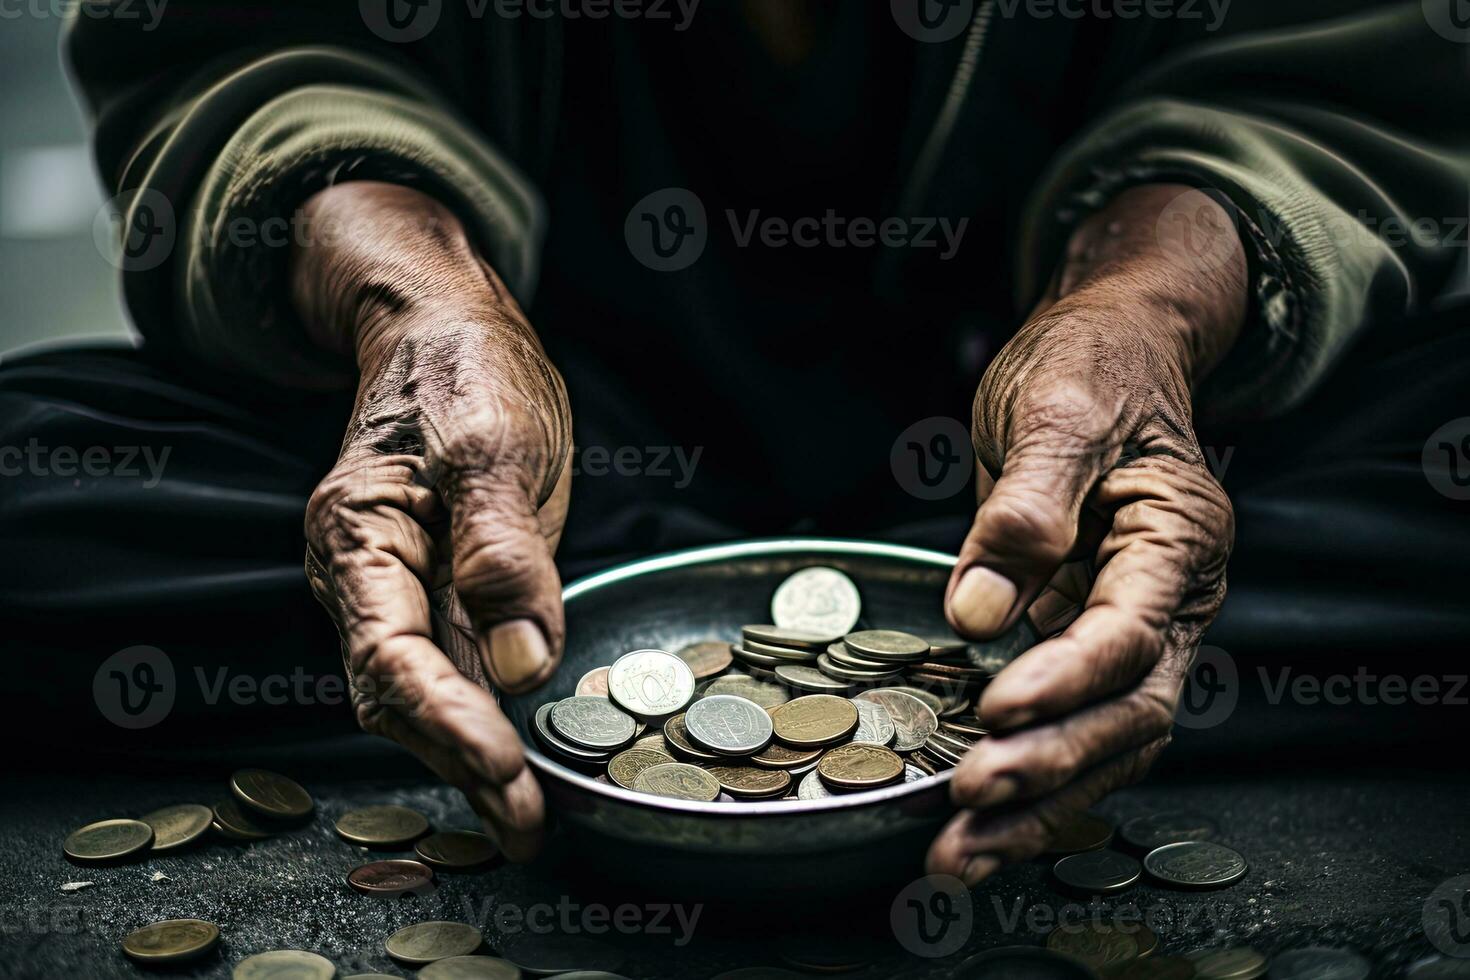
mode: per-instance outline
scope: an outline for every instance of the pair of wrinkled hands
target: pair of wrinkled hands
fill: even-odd
[[[927,867],[975,883],[1004,865],[1040,853],[1057,825],[1109,792],[1140,778],[1169,740],[1176,704],[1198,640],[1220,605],[1234,522],[1228,498],[1205,465],[1192,425],[1191,390],[1232,345],[1245,314],[1245,258],[1224,210],[1205,194],[1178,186],[1152,185],[1128,190],[1076,230],[1045,299],[986,371],[972,409],[979,505],[945,596],[946,616],[959,635],[980,640],[1007,630],[1028,608],[1040,623],[1066,625],[1008,665],[985,689],[977,712],[993,734],[971,749],[954,772],[950,793],[962,810],[932,842]],[[570,502],[571,415],[564,386],[518,306],[447,210],[415,190],[363,181],[330,187],[307,203],[307,219],[342,230],[292,254],[292,302],[317,344],[356,357],[361,380],[339,461],[310,499],[306,521],[308,579],[340,630],[360,725],[400,743],[463,793],[509,858],[528,859],[539,847],[544,803],[513,728],[498,709],[490,688],[519,693],[544,683],[556,669],[565,633],[554,555]],[[1205,266],[1162,246],[1157,227],[1165,210],[1192,215],[1199,232],[1234,242]],[[1079,583],[1064,565],[1088,558],[1096,578]]]

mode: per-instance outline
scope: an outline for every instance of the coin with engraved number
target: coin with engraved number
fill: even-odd
[[[676,651],[676,655],[688,665],[696,680],[702,680],[719,674],[728,668],[732,662],[731,645],[725,641],[710,640],[692,643]]]
[[[613,756],[608,765],[608,776],[612,782],[626,789],[633,789],[639,773],[652,766],[675,761],[673,757],[663,751],[637,748],[636,746]]]
[[[799,749],[783,745],[776,741],[772,741],[759,753],[751,757],[751,763],[757,766],[770,769],[795,770],[816,762],[821,754],[821,748]]]
[[[777,769],[764,769],[751,766],[710,766],[707,770],[732,797],[747,799],[762,799],[784,795],[791,785],[791,777],[788,772]]]
[[[709,772],[687,763],[672,762],[650,767],[639,773],[634,786],[637,791],[654,795],[678,799],[706,802],[712,802],[720,795],[721,785]]]
[[[397,805],[376,805],[347,811],[335,822],[335,829],[338,835],[348,842],[368,847],[396,849],[424,835],[429,829],[428,820],[421,814],[409,808]]]
[[[158,809],[139,818],[153,829],[151,852],[157,852],[175,850],[192,844],[207,833],[214,818],[213,811],[208,807],[197,804],[181,804]]]
[[[797,698],[772,710],[772,717],[775,736],[787,745],[799,748],[808,748],[831,744],[847,737],[856,729],[859,719],[858,712],[853,702],[845,698],[822,694],[816,694]]]
[[[1207,817],[1182,811],[1167,811],[1137,817],[1127,821],[1119,828],[1119,833],[1125,843],[1138,851],[1147,852],[1168,844],[1213,839],[1218,833],[1218,826]]]
[[[1269,963],[1268,980],[1366,980],[1371,971],[1370,963],[1363,957],[1352,950],[1328,947],[1307,947],[1280,952],[1274,955]]]
[[[444,871],[458,871],[478,869],[500,859],[500,852],[492,840],[486,835],[477,831],[451,830],[433,834],[416,842],[415,853],[420,859],[433,868]]]
[[[904,664],[927,659],[930,647],[926,640],[902,631],[877,629],[856,632],[845,635],[842,641],[853,654],[867,659]]]
[[[376,897],[399,897],[423,894],[432,888],[434,881],[433,870],[419,861],[404,859],[390,859],[361,865],[348,873],[347,884],[358,892]]]
[[[693,697],[695,686],[694,674],[686,663],[678,657],[662,650],[644,649],[625,654],[611,665],[608,677],[609,696],[614,704],[635,717],[645,720],[665,717],[683,710]]]
[[[417,980],[521,980],[522,972],[516,965],[506,960],[494,956],[466,955],[437,960],[418,971]]]
[[[1255,980],[1265,974],[1267,967],[1267,959],[1262,953],[1251,947],[1231,947],[1222,949],[1210,949],[1191,952],[1184,957],[1194,965],[1198,980]]]
[[[733,674],[715,678],[703,692],[703,698],[719,695],[733,695],[743,697],[754,702],[763,708],[772,709],[790,700],[790,696],[783,686],[740,674]]]
[[[816,668],[803,665],[783,664],[775,668],[776,677],[789,686],[798,690],[810,693],[844,694],[853,690],[853,686],[850,682],[834,679],[824,674]]]
[[[75,860],[100,862],[120,860],[145,850],[150,846],[154,833],[152,827],[144,821],[128,819],[108,819],[89,824],[72,832],[65,840],[63,846],[64,853]]]
[[[236,800],[255,813],[270,819],[293,820],[307,817],[314,809],[313,800],[304,788],[288,777],[262,769],[242,769],[233,774],[230,781],[230,789]]]
[[[280,949],[255,954],[244,959],[235,965],[232,972],[232,980],[332,980],[336,975],[335,965],[323,956],[309,951],[292,949]]]
[[[1102,817],[1089,811],[1078,811],[1065,820],[1054,832],[1046,850],[1047,854],[1068,854],[1094,850],[1105,847],[1111,842],[1113,835],[1112,825]]]
[[[773,621],[780,628],[841,637],[853,629],[861,613],[861,602],[857,587],[844,573],[830,567],[814,566],[796,572],[790,576],[774,591],[771,608]]]
[[[771,715],[759,705],[745,698],[732,695],[714,695],[705,697],[691,704],[684,714],[684,726],[691,740],[700,747],[723,756],[746,756],[758,752],[771,741],[773,730]]]
[[[895,739],[896,729],[893,720],[884,706],[874,701],[856,700],[853,702],[859,713],[859,725],[853,736],[853,740],[887,746]]]
[[[1141,876],[1142,870],[1140,863],[1129,856],[1107,849],[1100,849],[1067,856],[1058,861],[1053,868],[1053,874],[1058,882],[1070,889],[1088,894],[1112,894],[1123,890],[1135,884]]]
[[[608,694],[608,684],[607,679],[610,668],[606,666],[591,669],[579,679],[574,692],[574,696],[598,696],[606,698]]]
[[[829,787],[850,790],[873,788],[886,785],[901,779],[904,773],[904,762],[895,752],[881,746],[865,742],[854,742],[830,750],[819,761],[816,772]]]
[[[1105,923],[1088,922],[1082,924],[1059,927],[1048,934],[1045,945],[1047,949],[1079,960],[1100,972],[1106,972],[1136,958],[1141,950],[1135,934],[1115,928]]]
[[[891,747],[897,752],[910,752],[918,750],[938,727],[938,720],[934,711],[924,702],[910,694],[890,688],[865,691],[855,696],[854,701],[867,701],[882,706],[887,712],[895,728],[895,738]]]
[[[553,704],[548,721],[557,734],[574,745],[591,751],[609,751],[618,749],[630,743],[636,734],[637,726],[635,721],[606,698],[594,696],[574,696]]]
[[[1072,958],[1034,946],[1009,946],[995,948],[981,952],[963,961],[953,975],[958,980],[1054,980],[1096,980],[1096,975],[1084,964]]]
[[[122,941],[122,949],[128,957],[146,964],[176,963],[202,955],[214,947],[220,936],[219,929],[212,923],[200,919],[184,918],[154,922],[130,933]]]
[[[469,955],[479,948],[483,939],[479,930],[467,924],[449,921],[428,921],[407,926],[392,934],[385,942],[386,953],[396,960],[412,965],[422,965],[453,956]]]
[[[1208,841],[1192,841],[1166,845],[1149,852],[1144,859],[1144,867],[1151,877],[1164,884],[1190,889],[1205,889],[1223,887],[1233,884],[1243,878],[1249,868],[1245,859],[1233,849]]]
[[[681,758],[705,762],[718,761],[720,757],[693,744],[689,738],[685,722],[685,714],[679,714],[668,719],[664,724],[663,731],[664,737],[672,752]]]

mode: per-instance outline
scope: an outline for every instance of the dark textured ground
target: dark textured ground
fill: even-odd
[[[365,856],[333,836],[330,822],[346,808],[374,802],[402,802],[423,810],[438,828],[475,826],[463,801],[377,741],[362,739],[291,750],[195,752],[189,762],[112,761],[106,775],[31,774],[13,778],[0,804],[4,856],[0,892],[0,975],[22,977],[133,977],[149,974],[122,958],[117,942],[130,930],[157,918],[192,916],[215,921],[225,937],[217,953],[183,976],[225,976],[234,962],[254,951],[282,947],[315,949],[337,962],[342,976],[369,970],[410,977],[383,954],[382,940],[401,924],[443,917],[481,925],[491,948],[516,940],[497,917],[503,909],[586,902],[591,893],[555,858],[527,868],[505,867],[477,876],[442,876],[437,892],[389,903],[357,895],[344,885],[342,876]],[[1142,887],[1103,902],[1105,910],[1146,916],[1169,952],[1247,941],[1269,952],[1305,944],[1349,945],[1371,957],[1379,977],[1402,977],[1405,965],[1434,952],[1422,930],[1424,901],[1439,883],[1470,870],[1470,788],[1462,775],[1463,727],[1445,724],[1450,709],[1255,711],[1247,704],[1228,725],[1205,733],[1183,732],[1155,778],[1108,801],[1102,811],[1118,819],[1160,808],[1187,807],[1215,816],[1227,841],[1252,863],[1248,878],[1231,889],[1198,895]],[[60,842],[69,829],[106,816],[136,816],[169,802],[214,802],[231,767],[242,760],[285,770],[309,786],[320,806],[311,825],[268,841],[246,845],[210,843],[184,854],[116,867],[77,867],[62,857]],[[838,916],[871,939],[877,960],[857,977],[945,977],[971,952],[993,945],[1040,943],[1058,914],[1082,915],[1081,903],[1050,888],[1042,863],[1009,870],[974,893],[974,930],[963,952],[934,962],[906,955],[891,940],[885,901],[872,902],[872,921],[856,922],[848,910]],[[774,893],[760,909],[703,909],[688,945],[676,946],[681,931],[671,916],[672,933],[603,936],[627,954],[621,972],[635,978],[703,978],[737,966],[780,963],[781,928],[799,913],[822,913],[809,902]],[[792,928],[799,938],[821,940],[825,926]],[[68,895],[59,886],[83,879],[96,885]]]

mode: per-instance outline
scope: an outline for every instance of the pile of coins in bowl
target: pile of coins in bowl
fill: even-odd
[[[892,629],[855,629],[861,617],[861,598],[852,580],[836,569],[816,565],[794,573],[776,589],[771,605],[772,624],[744,625],[739,641],[703,640],[670,652],[653,649],[634,650],[580,678],[574,696],[539,706],[533,721],[538,744],[552,759],[623,788],[663,797],[700,801],[810,800],[923,779],[955,766],[973,743],[987,734],[975,714],[976,698],[1000,665],[976,647],[954,637],[924,637]]]

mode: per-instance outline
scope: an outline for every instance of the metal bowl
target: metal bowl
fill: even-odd
[[[921,875],[926,846],[954,810],[948,798],[948,773],[921,781],[814,801],[728,802],[701,803],[653,797],[599,782],[540,753],[532,728],[539,705],[573,695],[579,677],[630,650],[649,647],[673,650],[702,639],[738,639],[742,624],[769,621],[772,592],[793,571],[816,564],[839,568],[856,582],[862,596],[862,625],[906,630],[924,635],[947,634],[941,599],[955,557],[923,549],[849,540],[787,539],[744,542],[689,550],[633,562],[579,580],[563,590],[568,638],[564,661],[554,680],[537,692],[502,699],[505,712],[521,734],[551,813],[578,865],[597,875],[673,895],[704,895],[715,881],[721,898],[735,897],[744,885],[760,893],[774,888],[837,895],[886,887]]]

